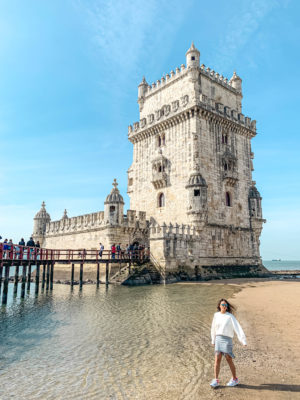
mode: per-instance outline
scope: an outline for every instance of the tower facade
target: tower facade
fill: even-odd
[[[256,121],[242,114],[242,80],[235,72],[230,80],[200,63],[200,53],[192,43],[186,54],[186,65],[182,65],[149,86],[145,77],[139,87],[138,101],[140,112],[140,120],[129,126],[128,137],[133,146],[133,161],[128,171],[128,193],[130,197],[130,208],[145,211],[153,226],[165,226],[164,235],[174,235],[174,226],[188,226],[195,236],[190,245],[193,255],[212,260],[213,264],[235,263],[260,264],[259,239],[263,222],[261,210],[261,198],[252,180],[252,161],[251,140],[256,134]],[[178,252],[171,246],[173,256],[178,258]],[[164,256],[169,245],[164,245]],[[155,228],[153,234],[157,235]]]

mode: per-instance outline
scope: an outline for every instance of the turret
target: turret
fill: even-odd
[[[199,50],[195,48],[193,41],[191,45],[191,46],[186,53],[186,65],[187,69],[190,68],[195,68],[200,67],[200,54]]]
[[[147,84],[146,80],[144,76],[143,79],[141,83],[139,84],[138,89],[138,102],[140,111],[142,111],[143,105],[144,105],[145,97],[146,92],[148,87],[148,82]]]
[[[232,87],[235,89],[240,93],[242,93],[242,80],[236,73],[236,71],[234,71],[233,75],[229,82],[230,82]]]
[[[50,216],[47,212],[45,207],[45,203],[43,200],[40,211],[35,215],[34,220],[33,234],[33,238],[35,241],[39,240],[41,245],[43,241],[46,229],[46,224],[50,222],[51,220]]]
[[[108,195],[104,204],[105,205],[104,212],[104,220],[111,225],[119,225],[122,223],[123,219],[123,215],[124,201],[117,187],[119,185],[118,184],[115,178],[113,184],[113,189],[112,189],[110,194]]]
[[[187,213],[193,226],[199,231],[202,230],[206,222],[207,216],[207,185],[205,180],[200,173],[198,166],[190,176],[186,189],[188,189],[188,208]]]
[[[261,201],[262,199],[259,192],[255,186],[255,185],[254,181],[251,187],[250,186],[248,200],[249,198],[249,209],[250,217],[252,218],[256,218],[260,219],[262,218],[262,214]]]

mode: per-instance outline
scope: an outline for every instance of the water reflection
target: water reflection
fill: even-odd
[[[70,290],[69,286],[55,285],[53,292],[45,292],[35,298],[33,289],[23,300],[13,297],[11,287],[8,305],[1,308],[0,321],[0,345],[3,350],[0,357],[0,398],[7,396],[23,399],[190,399],[198,398],[199,382],[210,372],[212,356],[209,335],[209,328],[216,301],[221,296],[230,296],[234,290],[231,286],[180,285],[129,287],[84,286],[81,292],[77,286]]]

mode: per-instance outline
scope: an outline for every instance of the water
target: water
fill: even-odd
[[[229,285],[208,285],[184,284],[135,287],[111,286],[109,288],[84,285],[82,292],[77,286],[72,292],[69,286],[55,284],[53,292],[44,293],[34,296],[34,284],[24,300],[12,296],[13,285],[9,284],[9,299],[7,307],[2,306],[0,316],[0,398],[35,400],[40,399],[46,400],[71,399],[165,399],[197,399],[199,394],[199,386],[204,379],[208,382],[212,374],[213,350],[210,344],[210,324],[217,300],[221,297],[230,297],[237,289]]]
[[[300,270],[300,261],[283,261],[285,260],[279,261],[272,261],[264,260],[263,263],[264,266],[271,271],[286,270]]]

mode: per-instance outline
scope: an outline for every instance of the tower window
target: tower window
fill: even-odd
[[[115,211],[115,206],[110,206],[110,211],[111,213]]]
[[[194,192],[194,196],[196,197],[200,196],[200,190],[199,189],[195,189]]]
[[[163,133],[162,140],[162,145],[165,145],[165,136]]]
[[[195,60],[195,56],[192,56],[191,59],[193,62]]]
[[[228,192],[226,192],[226,206],[231,207],[232,205],[231,194]]]
[[[128,184],[129,186],[133,185],[133,178],[129,178]]]
[[[226,134],[222,134],[222,144],[228,144],[228,135]]]
[[[165,205],[165,197],[163,193],[160,193],[158,196],[158,207],[164,207]]]
[[[158,147],[161,147],[162,143],[161,137],[159,135],[158,140]]]

